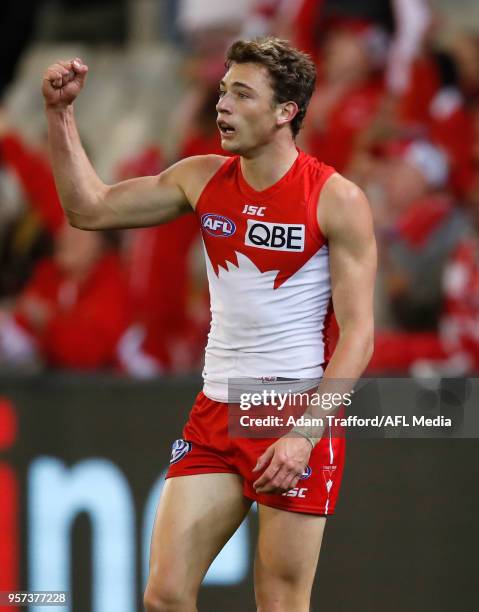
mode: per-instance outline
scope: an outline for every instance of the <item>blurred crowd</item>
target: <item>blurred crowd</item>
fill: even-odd
[[[180,0],[169,5],[171,39],[184,56],[180,78],[186,82],[186,91],[170,115],[179,135],[175,154],[163,152],[154,136],[131,156],[116,161],[114,175],[117,180],[157,173],[175,160],[195,154],[222,153],[215,121],[218,82],[224,71],[224,51],[235,38],[271,34],[286,38],[315,58],[319,81],[297,144],[363,187],[372,206],[379,249],[379,269],[376,296],[376,347],[368,373],[456,376],[479,370],[479,29],[452,31],[428,0],[246,0]],[[209,301],[197,220],[191,213],[166,226],[120,232],[83,232],[65,224],[50,168],[45,139],[33,145],[11,126],[5,108],[0,114],[0,366],[29,369],[46,367],[74,370],[105,369],[140,377],[199,371],[209,323]]]

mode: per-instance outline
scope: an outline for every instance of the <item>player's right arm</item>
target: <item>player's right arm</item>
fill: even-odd
[[[92,166],[82,146],[74,118],[73,103],[84,85],[88,68],[80,59],[68,61],[59,61],[49,67],[44,74],[42,86],[49,131],[49,141],[52,166],[59,197],[70,223],[75,227],[92,230],[149,226],[167,222],[191,210],[191,203],[195,201],[197,167],[202,158],[192,158],[181,161],[157,176],[136,178],[108,186],[101,180]]]

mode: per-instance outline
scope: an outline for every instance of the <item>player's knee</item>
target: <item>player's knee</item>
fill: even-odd
[[[267,575],[263,575],[261,580],[259,580],[255,586],[257,612],[291,612],[292,609],[296,612],[309,612],[310,606],[310,593],[306,585],[297,576],[288,574],[278,575],[271,574]]]
[[[154,585],[148,584],[144,594],[144,605],[146,612],[189,612],[195,610],[195,598],[189,595],[182,589],[178,583],[165,583]]]

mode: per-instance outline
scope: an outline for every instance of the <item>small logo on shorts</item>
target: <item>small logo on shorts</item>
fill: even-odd
[[[171,452],[170,465],[178,462],[184,457],[192,450],[192,446],[191,442],[189,442],[183,439],[179,439],[174,441]]]
[[[306,499],[306,493],[308,492],[308,488],[302,488],[296,487],[284,493],[282,493],[282,496],[298,498]]]
[[[331,465],[329,466],[323,466],[323,475],[326,488],[328,493],[329,493],[333,485],[333,478],[334,478],[337,467],[336,465]]]
[[[308,464],[305,468],[305,469],[300,477],[300,480],[304,480],[309,478],[312,474],[312,469]]]

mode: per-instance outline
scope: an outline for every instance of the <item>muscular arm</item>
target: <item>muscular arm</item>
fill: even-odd
[[[365,196],[359,188],[339,175],[333,175],[323,189],[318,208],[318,222],[329,242],[329,251],[333,306],[339,329],[339,340],[325,373],[326,378],[355,380],[362,374],[372,354],[374,335],[373,308],[373,298],[376,268],[376,249],[371,212]]]
[[[71,224],[82,229],[94,229],[121,228],[147,226],[163,223],[191,210],[187,197],[182,187],[182,179],[189,160],[177,164],[158,176],[135,178],[110,186],[103,183],[94,170],[82,146],[75,123],[72,105],[62,110],[47,110],[51,159],[56,184],[62,205]]]
[[[52,167],[61,203],[70,222],[75,227],[92,230],[149,226],[164,223],[190,211],[207,179],[223,159],[214,155],[182,160],[158,176],[137,178],[107,186],[98,176],[91,164],[82,146],[74,118],[73,102],[83,87],[88,69],[78,58],[70,61],[60,61],[50,67],[44,75],[42,91],[45,99]]]

